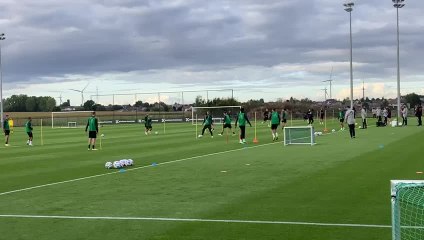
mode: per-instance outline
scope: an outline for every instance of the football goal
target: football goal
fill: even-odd
[[[92,111],[69,111],[67,112],[52,112],[51,119],[52,128],[68,128],[85,127],[87,120],[91,115]]]
[[[214,124],[222,124],[224,115],[222,114],[226,111],[229,114],[232,121],[235,121],[237,114],[240,112],[241,106],[216,106],[212,107],[192,107],[192,114],[191,121],[193,125],[200,124],[202,124],[204,117],[208,111],[212,116],[212,117]]]
[[[284,145],[299,144],[315,145],[314,129],[313,126],[295,126],[293,127],[284,127]]]
[[[391,180],[392,214],[392,240],[420,240],[424,239],[424,180]]]

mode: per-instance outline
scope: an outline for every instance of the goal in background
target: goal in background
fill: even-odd
[[[424,181],[420,180],[392,180],[391,183],[392,211],[392,240],[424,240]]]
[[[301,144],[314,145],[315,143],[314,130],[313,126],[296,126],[294,127],[284,127],[284,145],[297,144]]]
[[[52,112],[51,118],[52,128],[69,128],[84,127],[86,126],[87,120],[91,115],[92,111],[71,111],[67,112]]]
[[[202,124],[204,117],[209,110],[215,125],[216,124],[222,124],[223,118],[223,114],[225,111],[228,112],[233,122],[234,122],[238,113],[240,112],[241,106],[216,106],[212,107],[192,107],[192,118],[191,116],[192,124],[194,125],[198,124]]]

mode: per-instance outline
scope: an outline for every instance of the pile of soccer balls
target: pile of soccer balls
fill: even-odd
[[[122,159],[120,160],[112,162],[114,163],[110,162],[106,162],[105,164],[105,168],[107,169],[111,169],[113,168],[118,169],[123,168],[127,166],[132,166],[134,165],[134,161],[131,159]]]
[[[314,132],[314,135],[316,136],[320,136],[324,133],[320,132]]]

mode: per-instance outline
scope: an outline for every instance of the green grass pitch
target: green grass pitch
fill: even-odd
[[[413,126],[401,128],[376,128],[370,120],[371,127],[366,130],[357,129],[357,139],[350,139],[348,131],[339,132],[317,137],[315,146],[285,146],[280,142],[272,143],[270,131],[266,125],[258,123],[258,143],[253,145],[253,127],[247,130],[248,145],[239,145],[237,136],[230,136],[228,144],[225,137],[217,136],[217,129],[213,140],[206,132],[204,138],[196,139],[195,127],[189,124],[167,124],[165,134],[162,125],[156,124],[153,131],[159,131],[158,135],[145,136],[143,126],[139,125],[105,126],[100,131],[105,134],[102,151],[87,151],[87,137],[82,129],[56,129],[44,128],[44,146],[40,146],[40,129],[36,126],[34,147],[25,146],[26,138],[23,129],[17,128],[11,137],[11,147],[0,146],[0,239],[41,239],[46,240],[77,239],[105,240],[128,239],[167,239],[171,240],[188,239],[307,239],[311,240],[362,239],[391,239],[390,179],[424,179],[415,172],[424,170],[424,162],[422,158],[423,139],[424,129]],[[133,158],[136,165],[124,172],[104,169],[104,162],[122,159]],[[329,129],[337,128],[337,121],[329,121]],[[322,126],[316,123],[316,129],[322,132]],[[280,140],[283,132],[279,128]]]

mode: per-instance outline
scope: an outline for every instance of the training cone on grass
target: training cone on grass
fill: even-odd
[[[328,133],[330,131],[326,128],[324,128],[323,132],[326,133]]]
[[[254,138],[253,141],[253,143],[259,143],[258,139],[256,138]]]

